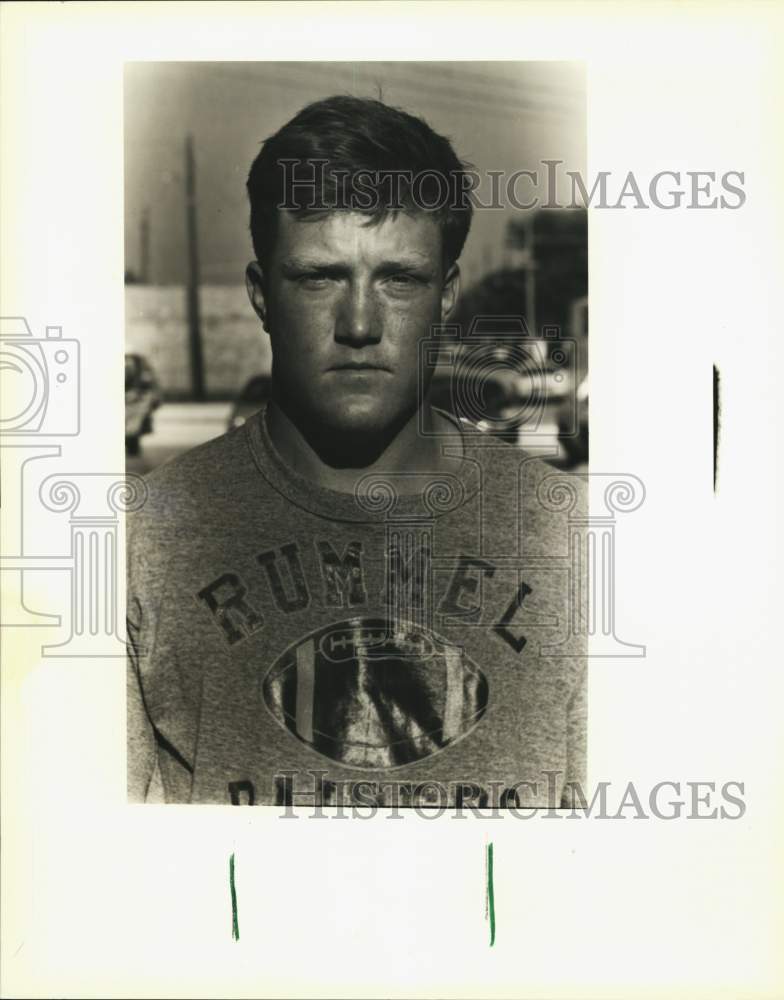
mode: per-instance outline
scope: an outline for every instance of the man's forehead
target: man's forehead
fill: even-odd
[[[410,260],[412,264],[424,264],[440,259],[442,248],[441,228],[436,218],[421,212],[412,213],[398,212],[379,218],[356,212],[334,211],[315,219],[310,219],[282,210],[279,214],[276,243],[276,251],[281,257],[314,262],[333,260],[337,257],[354,258],[358,256],[380,258],[392,255],[396,258]]]

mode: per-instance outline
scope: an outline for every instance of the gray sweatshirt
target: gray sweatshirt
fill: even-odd
[[[463,456],[459,474],[390,474],[371,478],[358,496],[322,488],[287,469],[267,435],[263,413],[238,428],[179,457],[147,476],[148,497],[142,509],[128,517],[128,704],[129,796],[131,800],[288,806],[361,802],[385,805],[560,805],[566,783],[585,780],[585,631],[579,556],[575,558],[569,521],[585,515],[585,483],[466,425],[455,431]]]

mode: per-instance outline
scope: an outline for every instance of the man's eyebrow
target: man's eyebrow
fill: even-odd
[[[317,256],[309,256],[289,255],[281,259],[280,264],[285,269],[297,270],[324,269],[338,269],[350,267],[350,263],[335,258],[321,258]],[[431,261],[428,255],[421,254],[417,251],[411,251],[398,257],[380,261],[373,269],[386,271],[396,269],[417,268],[431,265]]]
[[[281,258],[280,263],[283,268],[294,268],[305,269],[324,266],[329,263],[316,257],[310,257],[292,255]]]
[[[377,268],[379,270],[402,270],[410,268],[432,267],[432,261],[429,256],[413,251],[407,255],[403,255],[399,257],[380,262]]]

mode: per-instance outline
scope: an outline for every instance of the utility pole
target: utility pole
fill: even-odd
[[[149,266],[149,210],[146,206],[142,213],[140,223],[140,268],[139,281],[143,284],[148,284],[150,279]]]
[[[507,224],[505,244],[505,252],[507,256],[512,248],[515,253],[515,267],[524,272],[524,285],[520,313],[524,316],[527,332],[532,337],[537,337],[536,300],[536,280],[537,263],[535,256],[535,232],[534,219],[530,217],[522,223]]]
[[[530,237],[525,268],[525,286],[526,314],[529,333],[533,338],[538,338],[538,332],[536,314],[536,270],[535,247],[535,228],[532,220],[529,226],[529,233]]]
[[[188,134],[185,140],[185,182],[187,250],[188,271],[187,282],[187,313],[192,392],[194,400],[201,401],[205,400],[205,392],[199,306],[199,267],[195,167],[192,136]]]

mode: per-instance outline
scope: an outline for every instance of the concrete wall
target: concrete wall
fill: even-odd
[[[269,373],[271,360],[268,338],[250,305],[243,285],[204,285],[200,292],[201,327],[207,394],[210,399],[229,399],[235,395],[252,374]],[[179,286],[127,285],[125,289],[126,321],[126,351],[144,355],[153,366],[166,398],[182,399],[190,396],[190,376],[185,287]]]

